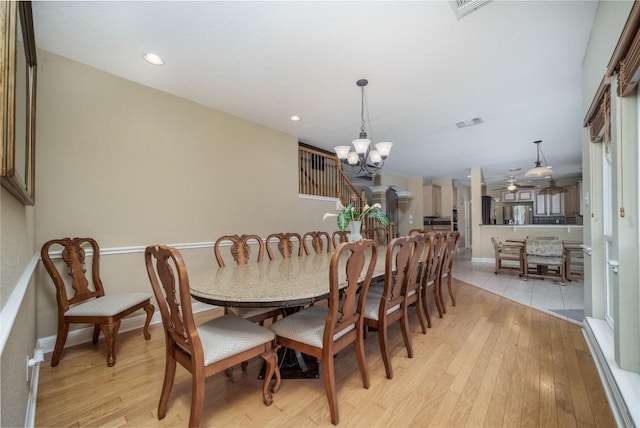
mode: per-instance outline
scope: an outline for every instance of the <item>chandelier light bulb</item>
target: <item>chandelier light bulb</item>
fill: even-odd
[[[359,156],[358,153],[354,152],[349,152],[347,156],[347,162],[351,165],[357,165],[359,160]]]
[[[377,150],[371,150],[369,154],[369,156],[373,164],[375,165],[379,164],[382,160],[382,158],[380,154]]]
[[[338,158],[341,160],[346,160],[348,156],[350,150],[350,146],[335,146],[334,149]]]
[[[391,142],[380,142],[376,144],[375,145],[376,149],[382,158],[382,159],[386,159],[388,156],[390,152],[393,145],[393,143]]]
[[[355,149],[356,153],[361,154],[365,154],[369,148],[369,146],[371,142],[369,139],[357,139],[352,141],[352,143]]]

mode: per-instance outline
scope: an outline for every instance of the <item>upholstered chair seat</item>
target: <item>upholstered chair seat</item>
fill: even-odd
[[[152,297],[150,293],[138,292],[132,292],[130,293],[115,293],[81,303],[69,308],[64,314],[66,316],[102,316],[104,317],[113,316],[133,306],[144,302],[148,300]]]
[[[283,336],[314,347],[322,349],[323,345],[323,337],[326,321],[328,314],[328,308],[325,306],[314,305],[293,314],[278,321],[271,326],[276,335]],[[352,326],[341,331],[334,335],[334,341],[353,330],[356,326]]]
[[[275,339],[275,334],[270,330],[242,318],[232,315],[224,315],[196,327],[201,341],[204,354],[204,365],[206,366],[225,359]],[[228,340],[231,336],[234,340]]]

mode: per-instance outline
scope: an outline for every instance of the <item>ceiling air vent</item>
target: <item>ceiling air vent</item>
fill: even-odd
[[[491,1],[492,0],[454,0],[449,2],[450,3],[455,13],[457,18],[460,19],[466,15],[476,10],[480,7]]]
[[[457,122],[455,123],[458,128],[463,128],[476,125],[483,123],[483,122],[482,118],[478,117],[465,121]]]

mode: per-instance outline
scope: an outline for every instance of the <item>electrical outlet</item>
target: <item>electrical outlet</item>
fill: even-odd
[[[44,361],[44,354],[42,348],[35,348],[34,351],[34,357],[30,358],[28,354],[26,357],[26,382],[29,382],[30,373],[32,368],[37,365]]]

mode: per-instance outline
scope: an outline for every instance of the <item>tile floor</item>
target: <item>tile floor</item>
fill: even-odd
[[[494,273],[494,263],[482,263],[472,262],[470,250],[461,249],[456,258],[453,276],[458,279],[488,291],[576,323],[582,323],[584,316],[584,289],[582,280],[567,281],[565,286],[561,286],[559,282],[549,279],[529,278],[526,282],[515,273]]]

